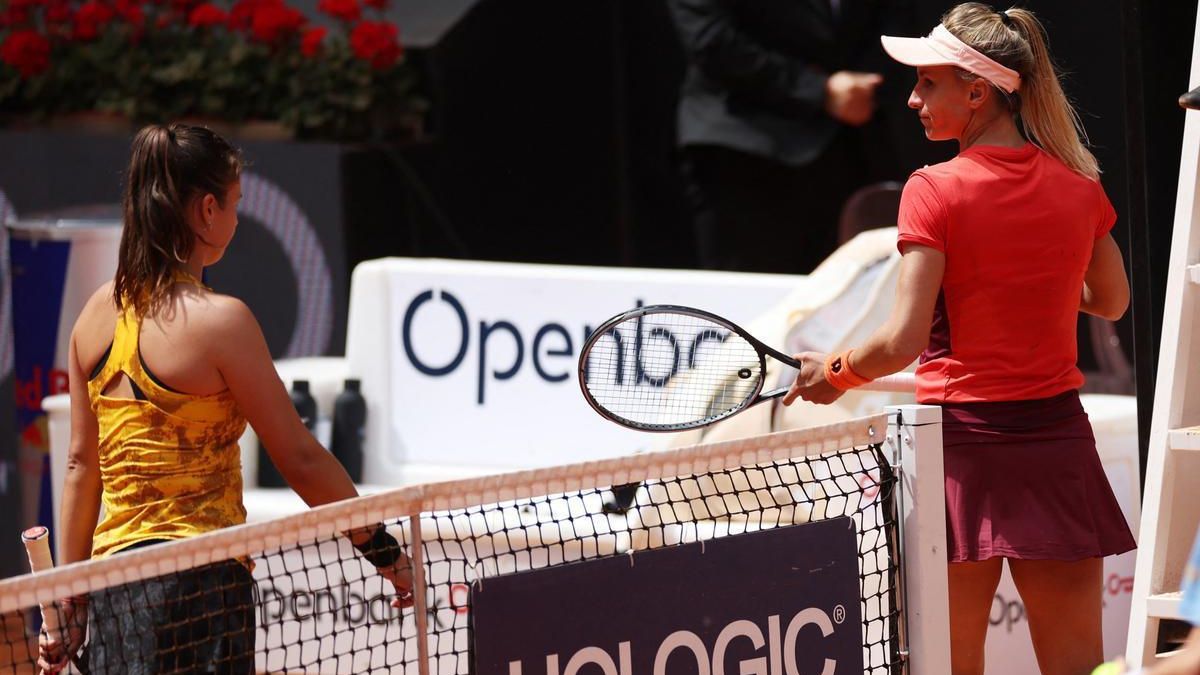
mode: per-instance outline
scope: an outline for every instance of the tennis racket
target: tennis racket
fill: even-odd
[[[797,370],[801,364],[789,356],[762,343],[736,324],[707,311],[675,305],[650,305],[619,314],[598,327],[585,341],[579,361],[579,382],[585,399],[602,417],[635,430],[662,432],[681,431],[713,424],[761,402],[782,396],[790,387],[781,387],[764,392],[767,355]],[[914,375],[906,373],[879,378],[858,389],[912,393],[915,387]]]
[[[43,526],[35,526],[24,531],[21,536],[29,560],[31,571],[36,573],[51,569],[54,565],[49,545],[49,529]],[[62,635],[59,613],[53,601],[40,605],[43,622],[46,632],[51,635]],[[86,660],[81,654],[71,654],[71,660],[78,670],[86,675],[89,671]]]

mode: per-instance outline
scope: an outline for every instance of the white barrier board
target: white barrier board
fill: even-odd
[[[599,417],[581,398],[576,372],[579,350],[591,331],[610,316],[641,304],[680,304],[700,307],[740,322],[750,321],[778,302],[803,279],[796,276],[397,259],[364,262],[354,271],[347,348],[348,371],[360,378],[369,409],[365,479],[377,483],[411,482],[413,466],[524,468],[627,454],[653,442],[646,434],[625,430]]]

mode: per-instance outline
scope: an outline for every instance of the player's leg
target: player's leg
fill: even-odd
[[[1035,652],[1042,675],[1085,675],[1103,660],[1102,625],[1102,604],[1103,562],[1100,557],[1071,562],[1044,560],[1010,560],[1010,569],[1015,584],[1025,606]]]
[[[985,561],[950,563],[948,567],[952,675],[984,675],[984,646],[989,623],[989,614],[1003,569],[1003,558],[993,558]]]

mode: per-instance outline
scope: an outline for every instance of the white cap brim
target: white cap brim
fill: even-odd
[[[913,38],[886,36],[881,36],[881,43],[888,56],[900,63],[911,66],[921,66],[952,65],[956,63],[955,59],[939,52],[932,41],[925,37]]]
[[[1012,93],[1019,88],[1021,79],[1019,73],[999,63],[963,42],[939,23],[928,37],[908,38],[881,36],[881,44],[890,57],[903,64],[919,67],[924,66],[954,65],[982,77],[1008,93]]]

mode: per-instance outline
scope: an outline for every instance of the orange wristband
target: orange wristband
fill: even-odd
[[[840,353],[830,354],[825,361],[824,370],[824,376],[827,382],[837,389],[844,391],[858,387],[871,381],[869,378],[864,378],[852,370],[850,366],[850,356],[854,351],[850,349]]]

